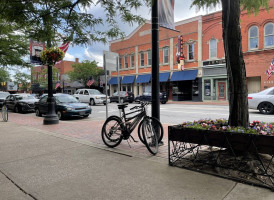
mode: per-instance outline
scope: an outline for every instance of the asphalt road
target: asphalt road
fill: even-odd
[[[216,119],[221,118],[228,119],[229,113],[229,107],[220,105],[194,105],[188,104],[190,105],[182,104],[160,104],[160,119],[162,123],[173,124],[177,124],[181,123],[185,121],[190,121],[202,119]],[[106,119],[106,106],[102,105],[92,106],[92,115],[85,120],[99,119],[103,119],[102,120]],[[260,113],[256,110],[251,110],[250,108],[249,112],[250,116],[250,121],[256,120],[268,122],[274,122],[274,114],[270,115],[264,115]],[[108,105],[108,116],[113,115],[120,115],[116,103],[112,103]],[[140,104],[129,104],[127,111],[129,111],[129,108]],[[151,104],[148,107],[148,114],[151,115]]]
[[[221,118],[228,119],[229,113],[229,107],[222,105],[208,105],[186,104],[173,104],[160,104],[160,119],[162,123],[171,124],[169,125],[179,124],[186,121],[190,121],[202,119],[219,119]],[[106,106],[98,104],[100,105],[91,106],[92,110],[92,114],[87,118],[81,120],[106,120]],[[267,122],[274,122],[274,114],[268,115],[264,115],[260,113],[256,110],[251,110],[250,108],[249,113],[250,121],[257,120]],[[119,115],[119,111],[117,107],[118,103],[109,103],[108,106],[108,116],[115,115]],[[127,107],[125,111],[129,112],[129,108],[141,104],[135,104],[133,103],[128,105],[128,109]],[[149,115],[151,115],[151,105],[148,105],[147,110]],[[29,113],[29,115],[35,115],[35,113]],[[72,120],[66,120],[68,122]],[[78,118],[74,120],[79,120]]]

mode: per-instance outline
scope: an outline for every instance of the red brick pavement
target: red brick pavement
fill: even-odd
[[[53,125],[43,125],[43,117],[37,117],[33,115],[21,114],[13,113],[9,113],[9,121],[17,124],[31,127],[50,132],[67,136],[74,138],[85,140],[92,143],[104,145],[101,138],[101,128],[104,122],[105,121],[99,120],[74,119],[72,120],[59,120],[59,124]],[[130,151],[134,151],[142,154],[151,155],[146,148],[141,142],[135,143],[129,140],[130,148],[127,142],[123,140],[121,144],[116,148]],[[165,145],[159,147],[159,151],[157,155],[158,157],[167,158],[168,156],[168,142],[167,138],[168,124],[163,124],[164,130],[164,136],[163,140]],[[135,140],[139,141],[138,134],[137,135],[137,128],[132,134]]]

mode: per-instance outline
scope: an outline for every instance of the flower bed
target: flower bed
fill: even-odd
[[[169,164],[173,166],[177,166],[193,170],[199,171],[237,180],[274,189],[274,136],[273,124],[264,123],[257,121],[253,121],[247,129],[240,127],[229,127],[226,120],[220,119],[218,120],[202,120],[191,122],[186,122],[179,125],[171,126],[168,127],[169,160]]]

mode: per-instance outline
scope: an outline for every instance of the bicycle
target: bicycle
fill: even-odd
[[[153,117],[148,117],[146,110],[146,106],[150,103],[146,102],[141,102],[141,106],[135,106],[129,110],[135,110],[125,114],[125,109],[128,104],[119,104],[118,107],[119,110],[122,110],[122,117],[115,116],[115,115],[108,117],[103,125],[101,133],[102,139],[105,145],[109,147],[113,148],[119,145],[122,140],[127,140],[131,137],[134,142],[138,142],[130,135],[139,123],[138,130],[138,136],[142,143],[145,144],[150,153],[154,155],[158,152],[158,143],[162,140],[164,131],[161,122],[157,119]],[[129,117],[127,116],[137,113],[136,115]]]
[[[6,122],[8,121],[8,109],[6,105],[3,105],[1,109],[1,113],[3,121]]]

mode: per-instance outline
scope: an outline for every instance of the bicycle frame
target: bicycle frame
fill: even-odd
[[[145,107],[143,108],[142,108],[132,112],[126,114],[124,110],[125,109],[122,109],[123,115],[122,114],[122,119],[124,119],[124,124],[125,130],[124,130],[125,132],[124,133],[126,137],[129,136],[139,123],[147,114],[146,115],[146,111]],[[127,116],[138,112],[139,112],[139,113],[131,117],[125,117]],[[131,122],[130,122],[133,118],[134,120]]]

